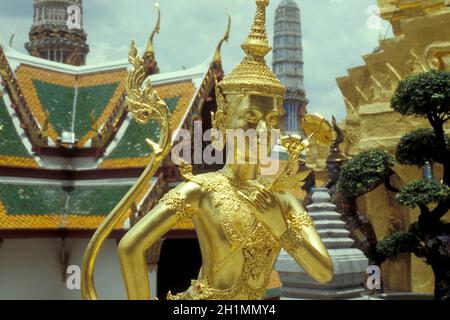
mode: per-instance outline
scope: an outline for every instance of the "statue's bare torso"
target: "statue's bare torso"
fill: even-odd
[[[189,299],[199,299],[198,287],[207,286],[203,291],[211,290],[212,295],[207,299],[259,299],[263,297],[277,256],[280,250],[279,244],[266,228],[255,219],[252,206],[236,191],[249,195],[262,185],[256,181],[251,184],[247,183],[239,185],[219,172],[195,176],[189,184],[193,184],[188,187],[198,189],[198,209],[192,218],[196,229],[201,250],[203,263],[198,281],[194,281],[191,287],[185,292],[179,295],[178,298]]]

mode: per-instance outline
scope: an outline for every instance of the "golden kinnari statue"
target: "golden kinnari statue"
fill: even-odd
[[[145,252],[180,220],[188,217],[192,219],[197,233],[202,255],[202,266],[198,277],[186,291],[175,295],[168,293],[167,299],[227,300],[236,299],[263,299],[273,267],[280,250],[284,248],[307,273],[320,282],[329,282],[333,274],[333,265],[328,253],[311,219],[299,202],[289,191],[299,186],[308,173],[298,171],[301,152],[308,146],[308,139],[302,141],[299,136],[282,137],[282,144],[288,149],[290,156],[288,166],[271,181],[260,177],[258,164],[227,164],[221,171],[193,176],[188,165],[180,166],[185,181],[167,193],[155,208],[145,215],[121,240],[118,248],[122,272],[129,299],[150,299],[149,283]],[[270,0],[256,0],[257,10],[253,26],[242,47],[246,55],[242,62],[216,86],[218,109],[213,115],[213,127],[225,135],[227,129],[255,129],[259,132],[277,128],[285,89],[267,66],[264,57],[271,51],[265,30],[266,10]],[[141,90],[144,77],[142,62],[133,43],[129,58],[135,69],[129,73],[127,88],[129,109],[139,123],[147,123],[154,118],[160,123],[161,131],[159,144],[148,140],[154,151],[150,163],[139,180],[100,226],[88,245],[83,262],[82,273],[82,295],[84,299],[97,299],[93,276],[96,257],[103,242],[133,203],[135,198],[153,175],[161,162],[170,152],[170,114],[165,104],[150,85]],[[311,115],[304,119],[305,132],[323,142],[330,142],[330,125],[318,116]],[[248,160],[250,155],[248,150],[242,151],[237,144],[234,149],[234,157],[241,156]]]

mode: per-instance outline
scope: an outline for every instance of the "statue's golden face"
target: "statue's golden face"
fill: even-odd
[[[279,111],[283,100],[270,97],[258,96],[244,96],[237,99],[229,99],[237,104],[229,106],[226,125],[228,137],[230,129],[234,131],[235,145],[234,149],[235,159],[239,156],[247,162],[253,160],[259,162],[261,156],[268,156],[273,146],[271,131],[279,128]],[[242,134],[252,136],[252,132],[256,134],[255,141],[258,148],[258,152],[254,147],[255,143],[249,138],[245,138],[245,149],[244,147]],[[260,148],[265,146],[265,150]]]

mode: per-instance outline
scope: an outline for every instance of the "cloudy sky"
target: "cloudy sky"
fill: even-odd
[[[297,0],[301,10],[305,71],[305,90],[310,103],[308,108],[309,112],[317,112],[329,117],[334,114],[340,121],[345,115],[344,104],[334,78],[347,74],[347,69],[363,64],[361,55],[372,52],[377,45],[380,35],[390,34],[387,24],[382,22],[379,26],[373,16],[375,0]],[[229,12],[232,18],[232,28],[230,41],[223,46],[223,57],[225,71],[229,72],[243,57],[240,45],[245,38],[250,28],[255,10],[254,0],[159,0],[162,13],[161,32],[155,39],[155,49],[161,72],[177,70],[194,66],[202,62],[211,55],[218,41],[222,36],[226,27],[225,11]],[[88,35],[88,42],[91,48],[88,58],[88,64],[103,62],[126,58],[130,40],[134,39],[142,49],[156,21],[155,0],[84,0],[84,28]],[[25,52],[24,47],[32,21],[33,7],[33,0],[19,0],[9,1],[1,0],[0,5],[0,37],[7,41],[13,32],[15,36],[13,45],[16,49]],[[274,11],[281,0],[271,0],[268,10],[268,33],[272,42],[273,33]],[[269,56],[268,63],[272,62]]]

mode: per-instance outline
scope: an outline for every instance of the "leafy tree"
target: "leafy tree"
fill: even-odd
[[[346,198],[357,197],[370,191],[382,183],[388,183],[389,178],[393,173],[392,167],[394,166],[394,161],[393,157],[384,151],[374,149],[361,153],[356,156],[348,163],[343,166],[338,184],[338,189]]]
[[[438,148],[436,136],[433,129],[429,128],[421,128],[412,131],[402,136],[396,150],[396,159],[400,164],[407,165],[415,165],[421,167],[427,162],[433,163],[434,162],[443,164],[445,159],[441,157],[444,156],[437,152]],[[448,136],[446,136],[446,142],[447,148],[450,148],[450,140]]]
[[[378,150],[369,150],[358,155],[351,160],[342,168],[337,187],[338,192],[352,201],[357,197],[367,193],[383,183],[389,190],[396,193],[395,199],[399,204],[412,208],[418,207],[420,211],[418,221],[413,223],[406,232],[397,232],[378,242],[372,255],[380,262],[389,257],[395,256],[401,253],[409,252],[425,259],[427,263],[431,265],[435,276],[435,299],[444,300],[450,300],[450,224],[441,220],[450,208],[450,138],[444,134],[444,124],[450,119],[450,72],[442,71],[432,71],[412,76],[400,82],[391,102],[391,107],[403,115],[425,117],[432,128],[420,128],[406,134],[401,138],[396,150],[396,160],[403,165],[423,166],[428,163],[442,163],[444,170],[442,181],[425,178],[411,182],[399,190],[392,186],[389,182],[389,178],[393,173],[393,159],[386,152]]]

